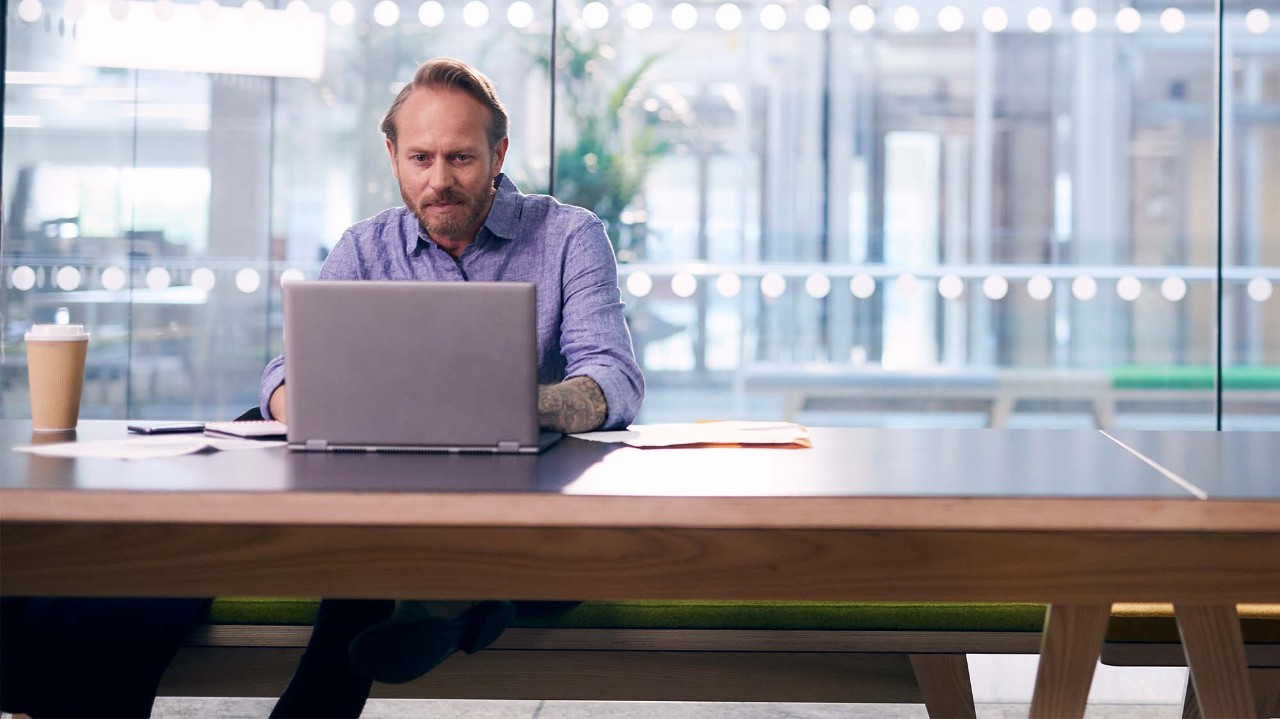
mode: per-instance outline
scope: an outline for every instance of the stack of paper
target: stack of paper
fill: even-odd
[[[603,442],[621,442],[636,447],[662,447],[700,445],[739,445],[746,446],[767,445],[811,447],[807,428],[791,422],[727,421],[677,424],[633,425],[622,431],[596,432],[572,435],[577,438]]]

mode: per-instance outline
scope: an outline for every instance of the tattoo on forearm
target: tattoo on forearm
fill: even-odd
[[[538,412],[540,425],[548,429],[569,433],[577,433],[595,430],[603,424],[607,414],[607,404],[602,391],[595,381],[586,376],[579,376],[554,385],[546,385],[539,388]]]

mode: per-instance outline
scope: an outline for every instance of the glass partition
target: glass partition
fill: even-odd
[[[452,54],[494,77],[513,118],[506,172],[527,192],[548,192],[600,214],[615,244],[628,319],[650,389],[641,421],[726,417],[781,418],[835,425],[1280,428],[1280,217],[1273,201],[1280,185],[1280,18],[1274,5],[1246,0],[1153,2],[1008,0],[679,2],[672,0],[316,0],[312,1],[26,0],[7,4],[3,166],[3,349],[0,378],[4,417],[28,416],[22,332],[33,322],[84,322],[92,333],[83,417],[228,418],[255,404],[258,375],[281,345],[280,282],[312,277],[347,225],[400,202],[377,124],[419,60]]]

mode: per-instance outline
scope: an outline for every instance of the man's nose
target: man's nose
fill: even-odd
[[[438,161],[431,164],[427,172],[427,178],[428,186],[431,190],[438,191],[450,188],[454,181],[452,172],[447,162]]]

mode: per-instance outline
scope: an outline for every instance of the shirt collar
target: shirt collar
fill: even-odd
[[[476,238],[477,243],[485,231],[492,235],[506,239],[513,239],[517,237],[523,205],[521,201],[523,195],[515,184],[502,172],[495,177],[494,184],[496,191],[491,207],[481,229],[481,235]],[[420,246],[435,244],[428,236],[413,212],[406,211],[405,223],[413,229],[405,233],[407,253],[413,255]]]

